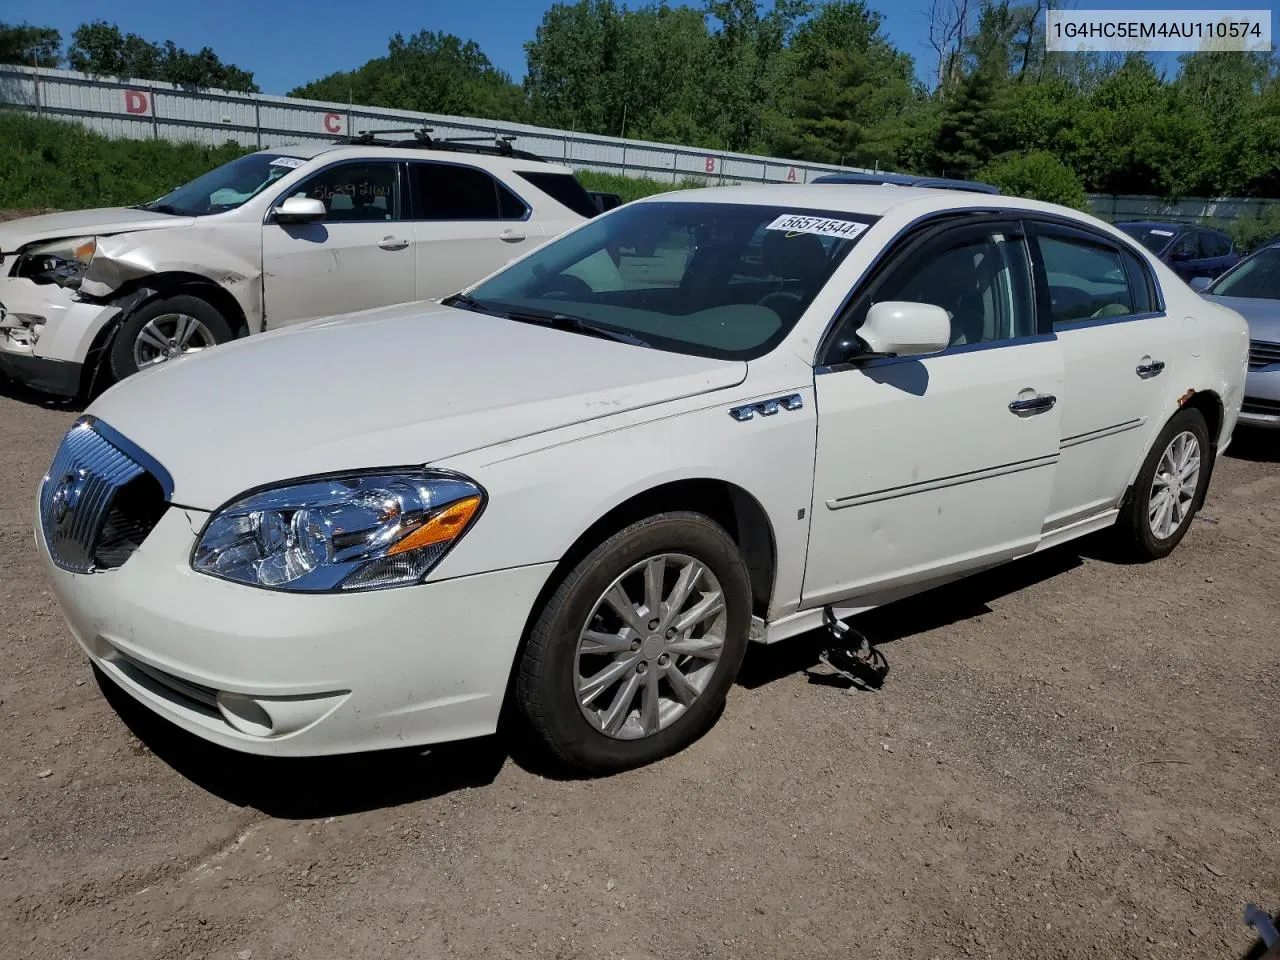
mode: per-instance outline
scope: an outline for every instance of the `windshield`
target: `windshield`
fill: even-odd
[[[1216,281],[1207,291],[1211,295],[1236,297],[1280,300],[1280,247],[1273,246],[1264,249],[1243,261]]]
[[[273,183],[306,163],[305,159],[273,154],[254,153],[240,158],[218,167],[156,200],[140,205],[141,209],[186,216],[200,216],[224,212],[238,207]]]
[[[1160,227],[1132,224],[1116,224],[1117,228],[1139,242],[1143,246],[1153,253],[1158,254],[1167,247],[1176,234],[1175,230]]]
[[[750,359],[764,354],[782,340],[875,218],[842,212],[744,204],[658,201],[622,207],[555,241],[473,289],[459,305],[520,319],[521,312],[576,322],[580,332],[584,327],[624,334],[655,348],[726,359]]]

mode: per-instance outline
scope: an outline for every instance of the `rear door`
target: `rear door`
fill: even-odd
[[[264,311],[268,328],[308,319],[410,301],[415,298],[415,273],[410,226],[403,219],[401,166],[393,160],[363,160],[335,163],[277,198],[277,205],[291,195],[322,200],[328,213],[322,221],[304,224],[278,224],[269,219],[263,226],[263,277]]]
[[[1085,522],[1116,507],[1139,460],[1162,423],[1175,377],[1181,323],[1166,316],[1153,276],[1136,253],[1107,236],[1059,224],[1032,222],[1041,311],[1048,317],[1061,348],[1066,378],[1061,407],[1061,451],[1045,529],[1046,535]]]
[[[542,241],[541,228],[531,220],[532,209],[524,199],[483,169],[471,165],[410,160],[408,174],[416,279],[417,299],[440,298],[453,294],[497,269]]]

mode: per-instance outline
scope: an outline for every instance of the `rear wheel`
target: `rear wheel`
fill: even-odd
[[[746,651],[751,617],[749,574],[734,542],[714,521],[697,513],[671,512],[644,519],[615,534],[588,554],[565,578],[541,611],[521,660],[515,688],[517,706],[543,746],[560,761],[591,772],[603,773],[643,765],[684,748],[715,723]]]
[[[124,321],[111,347],[110,362],[113,375],[119,380],[137,372],[231,340],[233,335],[230,325],[220,312],[205,300],[185,294],[158,299],[143,305]]]
[[[1183,409],[1172,418],[1158,437],[1122,507],[1116,530],[1120,547],[1127,558],[1138,561],[1153,560],[1168,556],[1185,535],[1202,500],[1209,480],[1211,450],[1207,426],[1202,413],[1193,409]]]

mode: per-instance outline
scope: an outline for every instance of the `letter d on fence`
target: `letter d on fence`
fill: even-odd
[[[126,89],[124,92],[125,108],[126,112],[132,114],[147,114],[149,110],[147,94],[143,91],[131,89]]]

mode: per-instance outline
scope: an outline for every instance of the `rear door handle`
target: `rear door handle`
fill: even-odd
[[[1036,414],[1044,412],[1052,408],[1056,403],[1056,396],[1050,395],[1037,395],[1027,398],[1013,401],[1009,405],[1010,411],[1016,414]]]
[[[499,237],[502,241],[512,243],[523,241],[527,237],[524,232],[508,228],[501,233]]]
[[[1163,361],[1151,361],[1137,366],[1135,371],[1140,378],[1145,379],[1149,379],[1160,374],[1166,365]]]
[[[377,245],[382,249],[392,251],[401,250],[405,248],[409,245],[409,240],[391,236],[387,236],[378,241]]]

